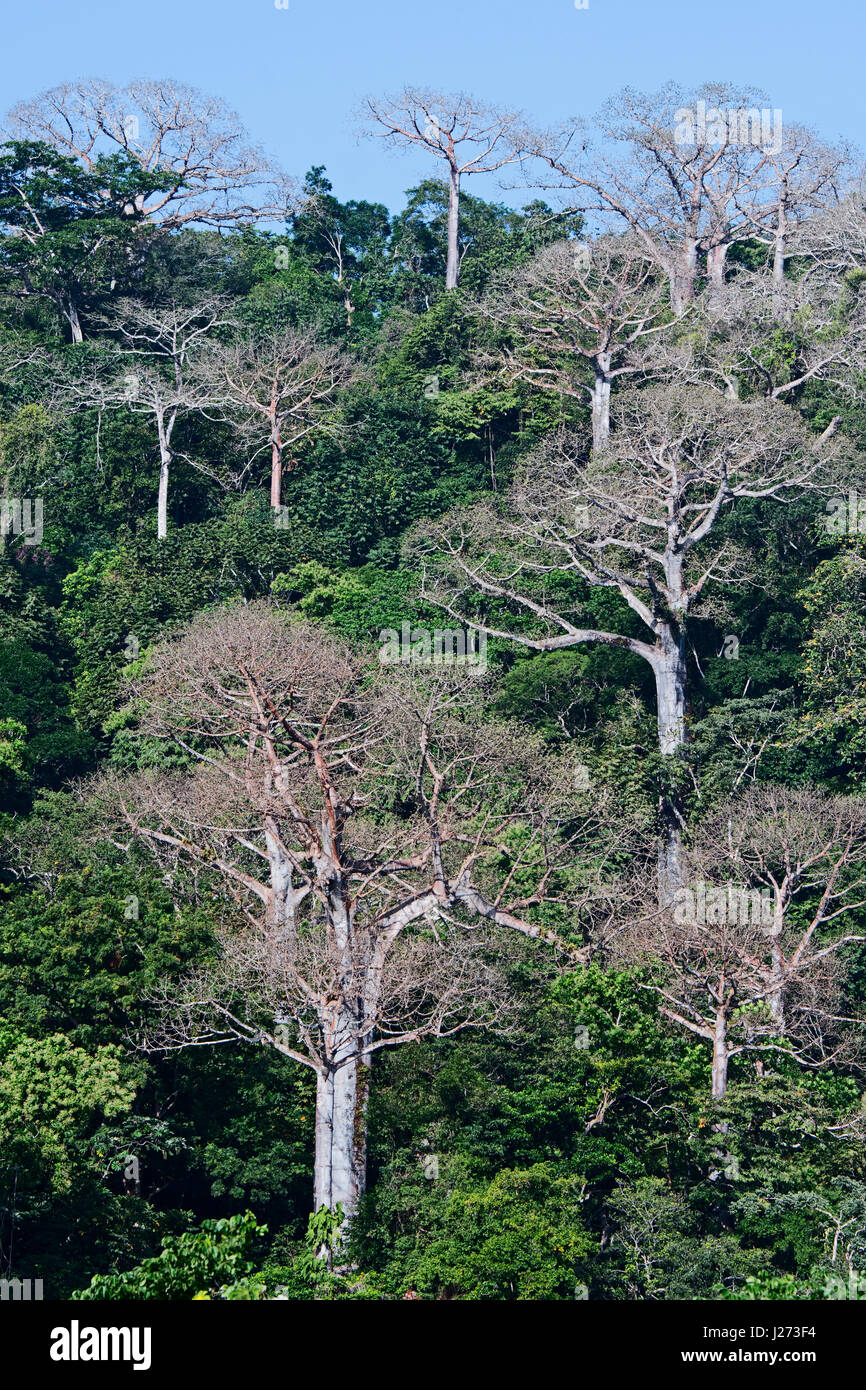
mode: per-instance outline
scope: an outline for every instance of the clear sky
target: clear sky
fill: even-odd
[[[6,6],[0,62],[4,112],[13,103],[69,78],[102,77],[121,83],[134,77],[173,77],[226,98],[254,136],[296,177],[315,164],[325,164],[339,198],[364,197],[400,207],[403,190],[433,169],[423,155],[388,154],[379,141],[356,142],[351,113],[365,92],[387,93],[408,83],[469,92],[517,108],[544,124],[569,115],[590,115],[624,84],[651,91],[670,78],[689,84],[712,80],[748,83],[764,89],[785,120],[810,124],[828,138],[843,136],[866,148],[866,18],[861,0],[589,0],[589,9],[577,11],[573,0],[289,0],[289,9],[276,9],[274,0],[34,0]],[[468,187],[483,196],[516,200],[499,192],[496,178],[477,177]]]

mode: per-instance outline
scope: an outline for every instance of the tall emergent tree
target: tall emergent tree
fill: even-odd
[[[222,897],[226,909],[218,956],[162,998],[161,1020],[144,1044],[159,1049],[241,1041],[274,1048],[317,1073],[315,1203],[354,1213],[365,1182],[365,1111],[371,1059],[378,1049],[503,1019],[509,1000],[494,957],[504,943],[467,930],[475,922],[558,942],[554,926],[591,895],[592,874],[601,872],[596,811],[577,816],[566,792],[570,774],[561,761],[544,759],[538,742],[519,728],[483,722],[473,676],[460,664],[422,675],[412,667],[375,667],[320,629],[296,624],[264,603],[202,617],[177,640],[155,651],[138,685],[144,731],[179,748],[188,761],[187,773],[138,776],[107,788],[129,828],[160,853],[178,880],[188,875]],[[571,891],[564,863],[584,859],[581,846],[594,840],[593,867]],[[547,900],[553,915],[537,917]]]
[[[564,240],[542,250],[531,262],[502,276],[478,306],[481,315],[502,330],[495,344],[477,354],[486,370],[511,382],[521,380],[557,393],[590,401],[594,449],[606,444],[610,430],[611,385],[620,377],[640,378],[647,370],[643,361],[648,340],[664,332],[670,321],[666,281],[637,238],[629,235],[602,237],[588,243]]]
[[[363,117],[373,120],[366,132],[383,139],[396,148],[422,148],[445,162],[448,172],[449,203],[447,233],[446,289],[457,288],[460,270],[459,231],[461,179],[465,176],[496,171],[521,158],[515,146],[520,120],[518,114],[487,105],[464,93],[452,94],[408,87],[395,97],[381,99],[368,97],[363,105]]]
[[[579,436],[554,438],[528,459],[521,474],[499,504],[488,502],[429,524],[418,541],[429,553],[424,593],[460,621],[537,651],[552,651],[585,643],[602,643],[631,652],[649,663],[655,677],[659,748],[664,759],[674,759],[687,740],[687,628],[708,586],[745,578],[741,560],[727,544],[714,542],[717,525],[738,498],[789,498],[816,480],[824,456],[795,414],[781,404],[728,402],[711,392],[658,386],[623,393],[614,406],[615,428],[605,449],[590,454]],[[660,887],[668,899],[679,885],[682,819],[673,775],[661,800]],[[586,586],[613,589],[624,604],[622,631],[599,630],[580,621]],[[637,617],[647,635],[630,635],[628,613]]]
[[[524,134],[522,152],[546,165],[551,174],[538,176],[539,186],[566,189],[582,210],[593,212],[612,230],[627,227],[636,235],[669,279],[672,306],[679,314],[696,295],[701,274],[707,277],[711,295],[724,284],[727,255],[736,241],[748,238],[757,228],[785,254],[786,218],[801,200],[782,157],[781,113],[765,107],[763,93],[722,83],[708,83],[689,90],[670,83],[654,94],[625,89],[607,104],[596,122],[596,143],[580,120],[572,119],[557,129]],[[814,176],[802,201],[831,191],[832,178]]]
[[[231,226],[286,214],[289,184],[247,135],[239,119],[222,101],[172,79],[133,81],[123,86],[102,80],[87,80],[62,84],[12,108],[6,119],[6,128],[16,139],[43,142],[91,172],[104,154],[125,154],[140,173],[139,186],[129,186],[126,213],[158,223],[166,231],[192,223],[210,226]]]

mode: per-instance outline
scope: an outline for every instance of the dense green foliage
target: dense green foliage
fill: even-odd
[[[158,984],[209,955],[219,905],[208,891],[180,896],[144,851],[105,839],[78,782],[99,768],[167,767],[165,752],[135,739],[124,681],[150,646],[205,610],[267,597],[373,650],[382,629],[438,616],[421,596],[420,563],[404,542],[413,524],[504,490],[530,446],[562,423],[586,427],[586,407],[527,385],[478,380],[474,353],[489,334],[475,302],[498,275],[581,228],[580,219],[533,202],[520,212],[464,195],[461,288],[442,293],[447,188],[433,179],[411,190],[399,215],[374,202],[340,203],[320,166],[306,176],[311,201],[282,232],[184,230],[170,235],[120,216],[131,174],[119,155],[85,172],[46,146],[19,142],[0,151],[0,353],[20,364],[0,378],[0,456],[6,496],[44,499],[44,532],[36,545],[6,534],[0,566],[0,791],[3,807],[0,912],[0,1276],[44,1277],[47,1296],[91,1299],[246,1298],[634,1299],[835,1297],[852,1270],[866,1273],[866,1165],[862,1143],[863,1073],[850,1063],[802,1072],[787,1058],[734,1057],[725,1101],[709,1102],[706,1044],[668,1024],[640,976],[598,964],[564,968],[536,941],[511,965],[520,1018],[508,1036],[471,1032],[377,1054],[370,1105],[369,1189],[344,1251],[327,1212],[309,1219],[315,1078],[283,1057],[252,1047],[142,1054],[131,1045]],[[691,815],[704,816],[745,779],[866,793],[866,549],[861,535],[830,536],[801,502],[778,515],[759,498],[740,504],[724,522],[724,536],[747,560],[752,580],[711,603],[690,630],[691,726],[683,772]],[[358,372],[335,406],[340,428],[305,435],[283,482],[289,525],[275,525],[267,497],[269,455],[232,472],[248,444],[222,419],[182,418],[169,491],[169,537],[156,541],[157,450],[143,419],[132,410],[59,407],[48,386],[106,348],[107,280],[117,291],[160,303],[167,286],[201,286],[225,296],[235,321],[259,328],[311,326],[350,356]],[[660,781],[652,678],[631,654],[599,645],[535,654],[493,641],[494,713],[524,722],[554,751],[575,750],[629,818],[651,826]],[[817,431],[839,407],[851,445],[863,430],[862,410],[825,383],[795,393],[792,404]],[[579,595],[592,623],[629,621],[618,596],[606,590]],[[14,236],[23,185],[45,224],[37,244]],[[866,955],[852,963],[851,1002],[863,1001]],[[86,341],[70,343],[69,303],[75,303]],[[739,634],[739,660],[721,655],[728,632]]]

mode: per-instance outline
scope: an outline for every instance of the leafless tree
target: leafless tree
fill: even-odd
[[[420,148],[444,161],[448,170],[449,201],[447,243],[446,289],[456,288],[459,276],[459,212],[461,180],[465,176],[496,171],[520,158],[515,145],[515,137],[521,122],[518,114],[487,105],[464,93],[450,94],[407,86],[399,95],[383,99],[368,97],[363,104],[361,115],[366,123],[365,133],[382,138],[395,148]]]
[[[413,668],[375,668],[330,636],[259,604],[204,617],[156,653],[136,688],[146,731],[173,744],[190,763],[184,775],[157,774],[104,785],[101,794],[122,807],[122,823],[158,853],[174,877],[184,876],[229,907],[218,963],[200,968],[164,1000],[163,1021],[144,1043],[159,1048],[244,1041],[271,1046],[317,1074],[315,1201],[353,1212],[364,1183],[364,1119],[370,1060],[377,1049],[504,1018],[509,1009],[489,938],[471,934],[473,923],[558,943],[567,959],[582,956],[551,927],[533,919],[542,903],[566,926],[594,898],[604,811],[592,806],[578,815],[567,792],[573,772],[565,760],[545,759],[537,741],[517,727],[485,723],[473,678],[461,667],[424,674]]]
[[[601,449],[609,437],[611,387],[617,378],[645,375],[646,340],[664,333],[670,319],[667,289],[656,265],[634,235],[601,237],[591,243],[561,242],[543,250],[529,264],[503,276],[478,307],[482,316],[504,331],[504,341],[478,353],[485,370],[497,372],[510,382],[523,380],[561,394],[590,400],[594,449]]]
[[[660,909],[652,894],[646,895],[646,912],[636,912],[615,939],[618,953],[648,971],[647,987],[659,995],[663,1016],[712,1045],[712,1095],[718,1099],[726,1093],[730,1058],[740,1054],[780,1052],[809,1068],[862,1057],[862,1029],[845,1008],[844,947],[866,940],[860,915],[866,905],[866,804],[861,799],[827,796],[820,792],[756,785],[721,809],[696,835],[687,855],[687,876],[673,903]]]
[[[125,408],[136,414],[147,416],[155,425],[160,463],[157,505],[157,538],[164,539],[167,534],[169,474],[172,462],[179,455],[175,446],[175,429],[181,417],[217,406],[221,401],[212,384],[191,369],[193,361],[210,332],[228,322],[225,316],[226,299],[214,295],[188,304],[173,300],[162,304],[135,300],[119,300],[110,314],[99,319],[109,338],[109,349],[95,358],[88,357],[69,364],[58,376],[55,400],[98,410]],[[204,465],[184,454],[184,458],[198,468]]]
[[[728,403],[714,394],[676,387],[650,387],[622,394],[615,403],[615,425],[608,447],[588,459],[582,441],[574,436],[557,437],[534,454],[501,504],[489,503],[431,522],[419,531],[416,543],[425,556],[424,595],[464,622],[537,651],[551,651],[589,642],[606,644],[638,655],[651,666],[656,684],[659,748],[664,758],[677,755],[687,737],[687,627],[711,585],[746,579],[742,558],[729,543],[714,543],[713,530],[738,498],[788,499],[819,480],[826,449],[817,449],[796,414],[778,403]],[[579,599],[564,601],[554,591],[563,574],[617,592],[649,632],[647,640],[582,624]],[[681,815],[675,797],[663,797],[660,810],[664,831],[660,863],[660,885],[666,901],[678,885]]]
[[[772,277],[775,290],[781,297],[785,285],[786,265],[793,246],[797,245],[799,229],[807,219],[835,209],[850,185],[853,169],[851,155],[847,148],[825,144],[810,130],[798,124],[786,124],[777,147],[767,147],[763,197],[755,200],[746,200],[742,209],[747,223],[751,225],[751,236],[768,244],[772,249]],[[778,315],[783,314],[783,303],[780,299]]]
[[[20,370],[35,366],[43,366],[48,362],[49,354],[45,348],[10,334],[0,345],[0,381],[11,381]]]
[[[709,304],[698,301],[693,307],[686,332],[661,338],[647,347],[648,366],[660,375],[674,375],[683,381],[714,388],[733,401],[747,390],[774,400],[784,399],[811,381],[829,381],[844,392],[858,393],[866,363],[866,297],[857,284],[848,284],[818,264],[778,285],[771,270],[739,271]]]
[[[237,415],[244,433],[253,441],[252,461],[267,448],[271,455],[270,500],[272,508],[281,507],[283,473],[292,466],[292,453],[301,440],[313,432],[335,432],[334,404],[338,391],[350,381],[356,369],[341,349],[323,342],[311,325],[299,329],[287,328],[265,333],[245,332],[225,342],[213,342],[201,363],[202,377]]]
[[[710,82],[688,92],[672,83],[650,96],[626,89],[606,105],[597,122],[597,146],[580,120],[571,120],[555,131],[524,131],[519,143],[523,153],[549,167],[552,177],[537,179],[542,187],[566,189],[582,210],[597,214],[605,224],[629,227],[669,278],[672,305],[679,314],[694,297],[702,258],[712,290],[722,285],[728,249],[754,226],[754,207],[767,205],[766,189],[776,178],[767,153],[775,132],[753,131],[750,120],[763,96],[751,89]]]
[[[124,152],[138,162],[143,170],[173,173],[176,177],[167,189],[134,195],[129,209],[171,231],[192,222],[217,227],[285,215],[290,187],[257,146],[251,144],[236,114],[220,100],[172,79],[154,80],[136,80],[122,87],[100,79],[66,83],[41,93],[34,101],[18,103],[6,117],[6,132],[16,138],[43,141],[90,168],[101,152]]]
[[[851,189],[843,199],[820,214],[811,216],[797,227],[793,238],[792,253],[807,256],[827,270],[839,274],[866,269],[866,199],[862,183],[858,187]]]

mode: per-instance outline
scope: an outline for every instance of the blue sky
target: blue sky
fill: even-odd
[[[223,97],[237,110],[248,129],[292,173],[300,177],[312,164],[325,164],[340,198],[364,197],[400,207],[403,190],[432,169],[423,156],[388,154],[378,141],[357,142],[351,113],[364,93],[393,91],[406,83],[473,92],[489,101],[518,107],[542,123],[592,111],[624,84],[650,91],[671,78],[687,83],[717,79],[760,86],[788,120],[809,123],[830,139],[843,136],[866,148],[863,0],[723,0],[702,4],[685,0],[589,0],[589,9],[576,11],[573,0],[289,0],[288,10],[276,10],[274,0],[53,0],[7,8],[1,57],[3,108],[64,80],[95,75],[122,82],[134,77],[172,76]],[[512,202],[493,178],[477,177],[468,186],[471,192]]]

